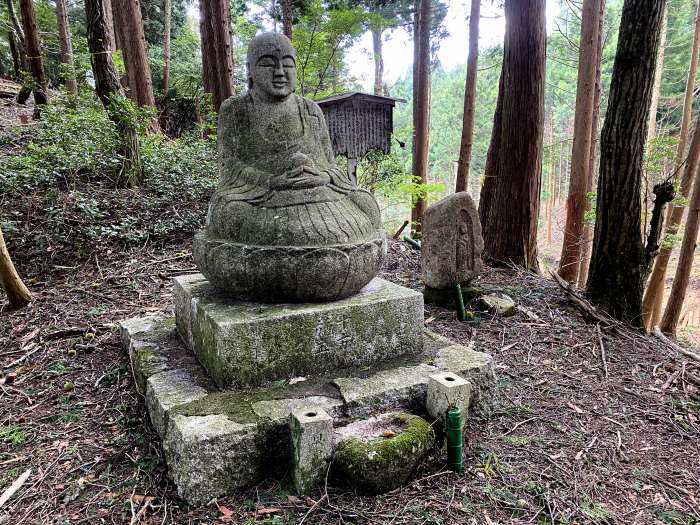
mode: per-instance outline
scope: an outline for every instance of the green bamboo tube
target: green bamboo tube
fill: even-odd
[[[421,245],[420,241],[414,239],[407,235],[403,235],[403,240],[419,251],[421,249]]]
[[[455,295],[455,300],[457,307],[457,317],[459,321],[466,321],[466,314],[461,287],[462,286],[458,283],[454,285]]]
[[[459,407],[453,407],[448,409],[447,413],[446,424],[448,459],[448,468],[454,472],[459,473],[463,473],[462,450],[462,415]]]

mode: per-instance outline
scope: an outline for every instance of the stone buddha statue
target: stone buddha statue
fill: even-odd
[[[377,274],[385,251],[385,244],[377,203],[369,192],[358,188],[336,165],[323,112],[315,102],[296,95],[296,53],[287,37],[278,33],[264,33],[252,38],[247,54],[248,90],[244,95],[227,99],[219,109],[218,136],[220,183],[211,200],[205,229],[194,237],[194,258],[199,268],[211,283],[236,298],[267,302],[303,302],[341,299],[357,292]]]

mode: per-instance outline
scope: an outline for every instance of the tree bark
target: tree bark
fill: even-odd
[[[418,65],[419,61],[420,37],[419,29],[420,11],[419,9],[420,1],[416,0],[414,4],[413,29],[413,55],[412,78],[412,94],[413,98],[412,109],[412,165],[411,169],[412,177],[418,171],[417,164],[417,150],[418,146],[417,139],[417,133],[418,107],[416,103],[416,98],[418,91],[418,86],[420,73]],[[414,201],[412,202],[411,213],[411,231],[412,235],[418,234],[417,211]]]
[[[510,262],[539,272],[537,257],[537,224],[539,211],[543,133],[545,62],[545,0],[505,0],[506,27],[503,63],[497,104],[479,208],[485,252],[490,259],[503,263]]]
[[[647,143],[656,136],[658,105],[662,81],[666,39],[667,33],[667,9],[665,9],[662,21],[659,46],[657,57],[655,76],[649,115],[647,138]]]
[[[66,8],[66,0],[56,0],[56,11],[60,50],[61,62],[69,67],[69,75],[65,80],[66,89],[73,94],[77,95],[77,83],[75,77],[72,45],[70,28]]]
[[[14,32],[12,30],[8,30],[7,35],[10,51],[12,57],[14,76],[15,79],[21,79],[21,62],[20,55]]]
[[[218,111],[223,101],[233,95],[233,67],[231,29],[231,20],[228,0],[200,0],[200,7],[201,19],[200,26],[203,54],[203,83],[206,92],[212,95],[215,110]]]
[[[381,28],[373,28],[371,30],[373,42],[373,53],[375,70],[374,81],[374,94],[381,96],[383,95],[383,74],[384,68],[382,46],[382,32]]]
[[[20,9],[24,33],[27,56],[31,73],[34,81],[33,92],[35,104],[35,111],[39,111],[40,106],[47,103],[46,86],[43,70],[43,64],[40,47],[39,35],[35,12],[32,4],[32,0],[20,0]]]
[[[596,53],[595,90],[591,131],[590,158],[587,176],[586,193],[586,212],[592,211],[591,202],[588,195],[594,191],[595,179],[595,173],[597,173],[599,154],[599,120],[602,90],[602,70],[601,66],[603,47],[603,35],[605,0],[600,0],[599,5]],[[584,289],[587,283],[593,240],[593,227],[590,221],[584,221],[582,256],[578,274],[578,287]]]
[[[117,46],[113,14],[112,0],[103,0],[103,4],[105,23],[106,27],[107,41],[107,49],[110,51],[114,51],[121,48],[121,46]]]
[[[115,123],[121,142],[119,152],[124,160],[121,176],[117,182],[119,186],[125,183],[133,187],[138,186],[142,180],[143,174],[138,135],[133,125],[119,113],[119,104],[126,102],[117,73],[111,57],[108,29],[106,22],[104,0],[85,0],[88,46],[91,56],[91,64],[95,80],[97,94],[106,109],[111,120]]]
[[[692,112],[694,84],[700,47],[700,3],[696,14],[694,34],[688,74],[686,83],[682,118],[675,160],[675,169],[681,173],[680,190],[684,201],[689,197],[693,176],[700,152],[700,137],[694,138],[698,135],[697,122],[687,161],[684,157]],[[644,296],[642,309],[645,329],[650,330],[657,325],[661,317],[663,295],[667,269],[674,246],[663,245],[656,259]],[[666,223],[666,235],[676,236],[682,220],[685,208],[682,202],[672,205],[668,211]]]
[[[565,229],[558,274],[569,283],[576,283],[582,254],[587,182],[590,166],[591,141],[595,90],[597,33],[599,26],[597,18],[601,0],[583,0],[581,20],[582,19],[579,53],[578,77],[570,176]]]
[[[665,333],[675,335],[685,298],[693,262],[700,222],[700,181],[700,171],[696,169],[695,177],[696,181],[694,185],[689,205],[684,234],[679,256],[678,264],[667,304],[659,328]]]
[[[164,32],[163,53],[164,57],[163,76],[163,92],[166,97],[169,87],[170,68],[171,52],[170,48],[171,42],[171,31],[172,9],[171,0],[164,0]]]
[[[293,32],[293,4],[292,0],[281,0],[282,19],[283,27],[283,34],[291,40]]]
[[[416,144],[413,174],[420,184],[427,184],[428,179],[427,175],[428,167],[430,113],[430,34],[431,12],[431,0],[420,0],[420,6],[418,26],[419,43],[418,54],[418,90],[414,95],[414,103],[416,107],[415,138]],[[422,192],[415,203],[415,218],[414,231],[418,234],[421,230],[421,225],[426,206],[425,196]]]
[[[120,35],[118,39],[122,46],[122,50],[129,88],[128,97],[139,106],[150,106],[155,107],[151,73],[148,61],[140,4],[139,0],[114,0],[113,11],[116,32]]]
[[[601,136],[601,151],[594,239],[587,290],[590,298],[616,318],[642,326],[641,311],[643,284],[651,262],[642,244],[641,231],[641,186],[644,149],[646,141],[649,110],[665,0],[624,0],[618,39],[618,46],[613,68],[606,116]]]
[[[462,130],[455,188],[456,192],[466,191],[470,172],[470,166],[473,143],[473,133],[476,95],[476,86],[478,59],[478,47],[480,12],[480,0],[471,0],[471,7],[469,25],[469,49],[467,63],[463,117],[463,126]]]
[[[1,229],[0,230],[0,284],[7,294],[10,305],[14,308],[21,308],[27,305],[33,299],[29,291],[22,281],[16,270],[8,252]]]

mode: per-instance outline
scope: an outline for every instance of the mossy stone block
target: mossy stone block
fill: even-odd
[[[175,278],[176,313],[178,329],[183,339],[192,349],[219,388],[257,386],[268,381],[324,372],[335,369],[362,366],[422,350],[423,301],[422,294],[380,279],[375,279],[357,294],[349,298],[334,302],[298,304],[268,304],[239,301],[226,297],[194,275]]]
[[[337,445],[333,458],[333,467],[334,475],[347,485],[362,492],[378,494],[387,492],[403,485],[434,443],[435,435],[429,423],[419,416],[403,413],[392,415],[393,422],[405,427],[391,437],[373,436],[367,438],[355,437],[342,441]]]

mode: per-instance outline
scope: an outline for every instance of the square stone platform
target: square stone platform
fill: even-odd
[[[493,360],[490,355],[474,350],[473,345],[461,346],[423,329],[422,317],[417,324],[421,344],[413,352],[359,367],[341,368],[324,372],[314,370],[302,382],[278,380],[261,387],[242,389],[221,389],[198,362],[193,353],[181,342],[173,315],[156,314],[120,322],[121,341],[129,353],[137,389],[145,398],[151,421],[161,437],[169,475],[177,487],[179,495],[195,506],[270,477],[283,477],[288,470],[292,456],[289,423],[291,412],[296,408],[313,406],[325,410],[333,420],[334,427],[341,426],[357,418],[367,417],[393,410],[406,410],[428,417],[425,410],[429,377],[440,372],[452,372],[469,381],[473,388],[469,401],[469,414],[488,415],[491,411],[496,385]],[[373,326],[381,330],[382,318],[373,318]]]
[[[270,381],[326,372],[331,370],[365,366],[419,351],[422,347],[423,297],[419,292],[376,278],[353,297],[333,302],[296,304],[263,304],[230,299],[221,294],[199,273],[174,278],[175,311],[179,333],[218,387],[254,387]]]

